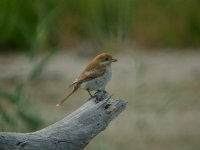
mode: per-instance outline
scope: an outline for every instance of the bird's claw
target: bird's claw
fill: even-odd
[[[95,103],[98,103],[103,100],[108,96],[108,92],[104,90],[99,90],[94,94],[95,98]]]
[[[98,103],[103,100],[107,97],[108,97],[108,92],[104,90],[97,90],[94,95],[91,96],[88,100],[88,101],[92,99],[94,99],[95,103]]]

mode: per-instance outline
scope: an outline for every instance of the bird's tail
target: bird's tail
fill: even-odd
[[[78,84],[73,85],[73,89],[67,94],[68,95],[64,97],[56,106],[58,107],[62,105],[75,91],[80,87],[80,84],[76,83]]]

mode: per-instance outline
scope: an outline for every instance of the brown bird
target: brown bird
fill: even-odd
[[[117,61],[117,59],[113,59],[111,55],[107,53],[101,53],[94,58],[80,75],[79,77],[75,79],[71,86],[73,86],[72,90],[67,94],[67,96],[62,99],[56,106],[59,106],[63,104],[76,90],[80,88],[81,89],[87,90],[90,96],[92,96],[93,95],[89,92],[92,91],[105,90],[105,87],[110,79],[111,79],[112,74],[111,67],[111,63]]]

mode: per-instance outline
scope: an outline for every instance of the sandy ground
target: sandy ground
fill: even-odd
[[[181,52],[172,52],[168,53],[164,52],[140,52],[129,52],[114,55],[119,61],[113,65],[113,77],[106,89],[110,92],[114,94],[114,98],[119,98],[126,99],[128,103],[127,109],[109,125],[107,129],[96,137],[87,147],[86,150],[128,150],[132,149],[143,150],[149,149],[150,150],[200,150],[200,145],[199,141],[200,137],[200,62],[200,52],[195,51]],[[56,103],[64,96],[68,89],[68,86],[73,80],[84,68],[91,58],[89,57],[82,57],[78,54],[60,52],[52,58],[47,66],[40,76],[28,85],[29,103],[33,106],[33,110],[37,112],[49,124],[59,120],[82,105],[88,98],[87,92],[81,90],[75,94],[68,100],[62,108],[55,108]],[[32,62],[24,55],[5,55],[0,55],[0,88],[12,92],[17,84],[25,79],[30,71],[37,62]],[[3,107],[9,106],[8,103],[2,102]],[[17,131],[23,131],[23,127],[18,127]]]

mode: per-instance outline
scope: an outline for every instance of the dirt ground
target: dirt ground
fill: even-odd
[[[114,94],[113,98],[119,98],[127,100],[128,104],[126,110],[111,123],[104,132],[100,134],[87,146],[86,150],[128,150],[132,149],[141,150],[199,150],[200,148],[200,57],[200,51],[189,51],[185,52],[175,52],[171,51],[165,52],[140,52],[138,51],[113,54],[119,61],[113,65],[113,77],[106,90]],[[47,124],[51,124],[61,119],[86,102],[88,95],[86,91],[79,91],[75,94],[60,108],[55,107],[56,103],[64,96],[68,89],[68,86],[73,80],[84,68],[86,64],[90,61],[91,57],[82,57],[76,53],[58,52],[51,60],[40,76],[29,85],[28,92],[30,97],[29,102],[32,106],[34,111],[38,113],[44,119]],[[5,89],[12,92],[16,84],[24,80],[35,63],[31,62],[25,55],[19,54],[14,55],[6,54],[0,54],[0,88]],[[19,127],[16,131],[23,131],[23,127]],[[4,103],[3,108],[9,105]]]

